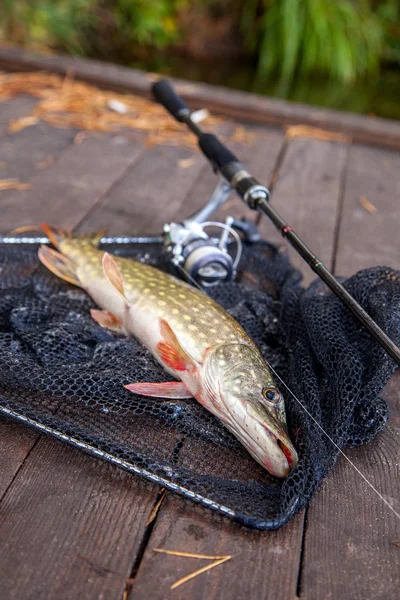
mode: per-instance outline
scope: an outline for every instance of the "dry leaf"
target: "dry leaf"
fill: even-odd
[[[285,131],[285,137],[289,139],[302,138],[300,137],[316,139],[324,141],[329,141],[350,142],[351,138],[343,134],[329,131],[309,126],[301,125],[295,125],[291,126],[288,126]]]
[[[0,179],[0,190],[26,190],[31,188],[32,184],[22,183],[15,179]]]
[[[360,205],[371,214],[375,214],[376,213],[378,209],[369,201],[367,199],[363,194],[361,197],[360,195],[359,201]]]

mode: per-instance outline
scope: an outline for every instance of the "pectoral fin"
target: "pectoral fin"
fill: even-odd
[[[39,250],[38,256],[42,264],[58,277],[74,285],[82,287],[81,283],[76,274],[76,269],[74,263],[68,258],[57,251],[46,246],[42,245]]]
[[[91,309],[90,312],[92,317],[101,327],[109,329],[118,332],[122,332],[123,330],[121,322],[118,318],[108,311],[95,309]]]
[[[194,367],[194,361],[182,347],[176,336],[166,320],[160,318],[160,332],[163,340],[157,344],[157,350],[160,357],[165,364],[170,368],[177,371],[184,371]]]
[[[182,382],[165,382],[163,383],[134,383],[126,385],[124,387],[134,393],[145,396],[162,398],[179,399],[189,398],[193,397]]]
[[[125,295],[124,282],[124,278],[120,271],[118,266],[112,256],[105,251],[102,261],[103,269],[104,273],[109,282],[128,303],[128,301]]]

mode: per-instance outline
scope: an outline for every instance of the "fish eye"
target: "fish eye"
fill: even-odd
[[[270,387],[264,387],[262,391],[263,397],[267,400],[271,402],[276,402],[279,400],[280,396],[279,392],[276,388]]]

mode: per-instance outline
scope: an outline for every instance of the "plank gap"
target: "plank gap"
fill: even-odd
[[[150,515],[154,512],[154,516],[146,526],[139,548],[137,555],[133,564],[129,578],[127,580],[126,586],[121,600],[126,600],[130,595],[132,587],[151,537],[153,529],[156,523],[164,499],[167,494],[165,489],[161,488],[158,492],[151,510]],[[173,464],[177,464],[179,455],[183,448],[186,436],[183,436],[177,440],[171,454],[171,461]]]
[[[137,554],[132,566],[129,578],[127,580],[124,592],[123,593],[122,600],[128,598],[131,592],[132,586],[141,564],[144,555],[149,543],[151,536],[159,515],[161,504],[156,512],[153,519],[147,524],[143,534],[143,536],[138,549]],[[165,489],[160,489],[156,496],[149,515],[151,515],[165,495]]]
[[[336,266],[336,260],[338,252],[340,234],[341,224],[343,216],[344,203],[346,183],[347,176],[348,172],[349,154],[349,146],[347,146],[345,160],[340,179],[338,196],[337,207],[337,211],[336,215],[335,224],[333,236],[333,243],[331,261],[331,266],[330,266],[332,274],[335,274]]]
[[[283,138],[282,144],[277,156],[272,172],[269,178],[269,182],[268,189],[271,195],[272,200],[272,193],[274,189],[275,183],[278,179],[281,167],[283,163],[286,156],[287,150],[289,145],[289,141],[287,138]],[[255,224],[259,226],[263,218],[269,218],[259,211],[256,215]]]
[[[300,546],[299,560],[298,575],[296,589],[296,594],[297,598],[301,598],[302,586],[302,581],[303,569],[305,557],[305,545],[306,535],[308,520],[308,514],[309,506],[307,505],[304,510],[303,526],[302,530],[302,534]]]
[[[114,189],[127,177],[130,170],[132,168],[139,163],[145,154],[147,149],[144,145],[142,150],[137,156],[133,157],[132,161],[115,180],[113,180],[109,187],[105,190],[99,198],[89,209],[75,225],[73,231],[79,229],[86,221],[90,219],[93,214],[104,202],[108,197],[110,197]]]
[[[30,455],[34,449],[37,445],[42,436],[38,435],[31,447],[25,455],[19,466],[16,470],[12,478],[8,484],[4,491],[0,497],[0,504],[6,496],[8,492],[12,487],[15,480],[17,479]]]

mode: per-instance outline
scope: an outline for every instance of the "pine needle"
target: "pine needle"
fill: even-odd
[[[53,156],[47,156],[45,159],[39,162],[35,165],[37,169],[43,169],[49,166],[54,163],[54,159],[55,160]]]
[[[27,116],[29,117],[24,117],[19,119],[10,121],[10,124],[8,130],[11,133],[15,133],[24,129],[30,126],[36,125],[39,121],[37,117],[33,116]]]
[[[154,519],[155,519],[162,504],[164,500],[166,495],[166,491],[165,488],[162,488],[159,499],[153,508],[148,519],[146,523],[146,527],[147,526],[152,523]]]
[[[66,77],[40,71],[25,73],[0,73],[0,100],[12,98],[20,94],[27,94],[40,99],[30,115],[11,122],[9,131],[13,133],[36,124],[41,120],[57,127],[68,128],[75,128],[87,131],[112,133],[129,130],[146,134],[149,145],[164,144],[187,147],[191,149],[198,149],[195,137],[172,118],[162,106],[144,98],[130,94],[119,94],[113,91],[101,90],[93,86],[74,79],[72,74],[68,73]],[[236,126],[230,140],[244,142],[250,140],[252,135],[241,126]],[[207,116],[207,124],[213,129],[224,121],[220,118],[213,116]],[[78,144],[81,140],[79,132],[74,142]],[[115,111],[115,106],[124,107],[124,111]]]
[[[317,128],[309,126],[301,125],[294,125],[292,126],[288,126],[285,131],[285,136],[287,139],[304,138],[309,138],[316,139],[324,141],[334,141],[343,142],[347,143],[351,141],[350,137],[340,133],[337,133]]]
[[[178,162],[178,164],[179,168],[183,168],[184,169],[193,166],[196,162],[196,157],[192,156],[194,157],[192,157],[185,159],[180,159]]]
[[[169,550],[158,548],[154,548],[153,551],[170,555],[185,557],[192,558],[205,559],[216,560],[223,559],[227,558],[227,556],[220,556],[206,555],[177,551]],[[230,559],[232,557],[230,556],[229,556]]]
[[[176,588],[199,575],[231,559],[232,557],[231,555],[221,556],[214,556],[198,554],[192,553],[155,548],[154,551],[171,555],[184,557],[191,558],[206,559],[213,560],[214,562],[199,569],[185,576],[178,580],[170,586],[171,590]]]
[[[32,186],[31,184],[19,182],[17,179],[0,179],[0,190],[26,190],[31,188]]]
[[[360,195],[359,201],[360,205],[371,214],[375,214],[377,211],[378,210],[376,206],[374,206],[371,202],[367,200],[366,196],[362,195],[361,197]]]
[[[192,573],[180,579],[170,586],[170,590],[174,589],[183,584],[202,573],[215,567],[223,563],[232,558],[231,556],[226,556],[228,557],[223,558],[203,567]]]
[[[40,225],[27,225],[25,226],[21,226],[14,229],[10,232],[10,235],[18,235],[23,233],[32,232],[39,232],[43,233],[43,231]]]

